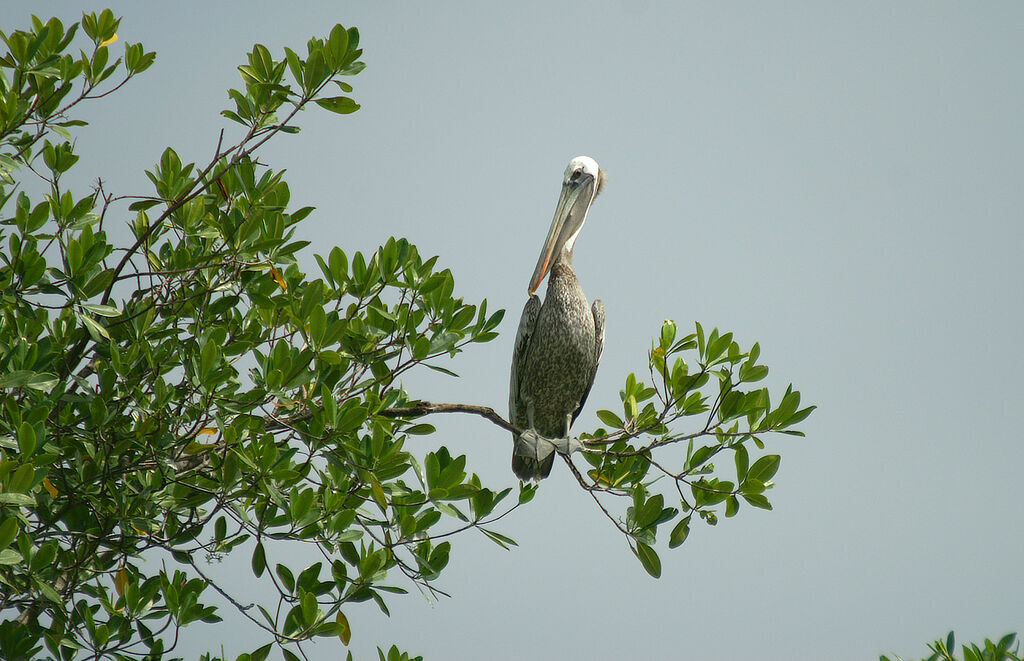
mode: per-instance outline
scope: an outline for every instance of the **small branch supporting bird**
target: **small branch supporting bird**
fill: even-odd
[[[386,408],[380,411],[379,415],[393,418],[418,417],[435,413],[466,413],[478,415],[487,419],[502,428],[515,434],[520,434],[524,431],[504,420],[492,407],[464,404],[436,403],[425,401],[421,401],[414,405],[403,407]]]

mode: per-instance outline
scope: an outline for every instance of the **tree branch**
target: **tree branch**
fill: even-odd
[[[421,401],[413,406],[391,408],[380,410],[379,415],[394,418],[414,418],[436,413],[468,413],[478,415],[487,419],[502,428],[515,434],[519,434],[523,431],[504,419],[490,407],[464,404],[436,403],[425,401]]]

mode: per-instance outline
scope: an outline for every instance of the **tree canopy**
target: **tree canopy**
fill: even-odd
[[[470,403],[438,403],[401,387],[401,375],[420,368],[450,373],[445,360],[496,337],[505,311],[459,298],[451,272],[403,238],[392,238],[369,255],[334,247],[315,256],[319,274],[302,273],[295,255],[308,248],[300,223],[315,210],[292,202],[284,175],[256,157],[263,144],[299,131],[300,110],[310,108],[345,115],[359,110],[350,81],[364,68],[358,30],[337,25],[324,36],[276,55],[257,43],[239,68],[243,86],[229,90],[225,130],[209,138],[214,157],[196,162],[167,148],[148,171],[149,191],[71,190],[63,182],[78,160],[74,137],[85,125],[77,113],[83,104],[100,103],[150,66],[157,56],[141,44],[118,42],[119,19],[108,9],[67,25],[54,17],[2,35],[7,51],[0,59],[0,616],[0,655],[4,658],[170,658],[184,627],[220,621],[219,609],[234,608],[264,634],[239,660],[260,660],[278,647],[286,660],[302,657],[306,640],[334,637],[347,646],[353,634],[345,613],[368,601],[381,610],[412,586],[434,594],[458,536],[475,532],[506,548],[516,544],[496,526],[501,518],[529,503],[539,485],[484,486],[465,455],[419,449],[416,438],[434,433],[425,416],[474,412],[497,443],[507,443],[511,425],[493,410]],[[775,434],[802,435],[797,426],[813,412],[793,387],[770,394],[758,344],[741,345],[732,334],[694,324],[691,332],[666,319],[651,343],[648,364],[626,377],[617,402],[597,411],[603,427],[581,435],[585,450],[562,461],[652,577],[661,576],[663,551],[681,546],[695,524],[715,525],[749,507],[765,510],[781,457],[765,449]],[[249,564],[253,578],[276,595],[274,603],[248,604],[209,574],[211,559]],[[302,567],[289,551],[297,545],[314,549],[321,559]],[[393,646],[381,658],[409,658]]]

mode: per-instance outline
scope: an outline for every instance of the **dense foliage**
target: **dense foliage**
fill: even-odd
[[[197,165],[168,148],[148,174],[154,190],[138,195],[68,190],[65,177],[78,161],[72,132],[85,125],[74,113],[81,104],[102,99],[151,66],[156,55],[130,42],[112,62],[119,22],[108,9],[65,27],[57,18],[2,35],[8,51],[0,59],[0,591],[0,658],[167,657],[184,626],[219,621],[217,605],[233,607],[266,634],[243,659],[262,659],[277,645],[292,660],[312,637],[352,637],[346,614],[356,604],[371,601],[387,613],[387,597],[415,585],[429,593],[448,562],[453,536],[475,529],[503,547],[515,544],[491,524],[531,499],[537,485],[489,489],[450,451],[417,452],[408,438],[434,432],[423,415],[469,410],[510,428],[495,412],[470,405],[433,404],[404,391],[396,379],[414,367],[448,371],[440,363],[472,344],[492,340],[504,313],[457,298],[452,274],[404,239],[391,239],[372,254],[347,253],[337,246],[316,257],[321,274],[301,273],[294,256],[308,245],[296,230],[313,209],[293,206],[282,174],[257,161],[253,154],[270,139],[299,130],[296,113],[312,104],[341,115],[359,110],[347,79],[363,70],[358,30],[337,26],[299,53],[287,48],[279,59],[257,44],[239,70],[245,87],[232,91],[224,117],[241,127],[232,139],[221,133],[213,159]],[[770,433],[789,433],[812,412],[791,387],[775,400],[757,383],[767,376],[757,343],[745,351],[729,334],[697,326],[685,337],[667,320],[649,354],[649,384],[629,374],[621,394],[622,412],[598,411],[605,428],[583,436],[585,452],[564,462],[627,541],[648,573],[659,577],[658,531],[670,549],[683,544],[695,520],[711,524],[738,513],[742,502],[763,510],[781,458],[761,452]],[[209,562],[242,556],[255,578],[276,594],[276,603],[245,604],[211,575]],[[297,567],[294,545],[306,545],[321,559]],[[380,658],[408,658],[395,647]]]
[[[929,649],[932,653],[922,661],[969,661],[1022,661],[1019,643],[1014,632],[1003,636],[997,643],[987,638],[981,646],[974,643],[961,645],[962,656],[957,658],[954,632],[950,631],[945,639],[938,639],[928,645]],[[903,661],[902,657],[889,657],[881,654],[880,661]]]

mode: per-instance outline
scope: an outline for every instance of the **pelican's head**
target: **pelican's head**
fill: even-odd
[[[587,156],[577,156],[571,160],[565,171],[561,192],[553,219],[539,259],[528,288],[529,295],[534,293],[554,263],[564,260],[570,263],[575,240],[584,224],[587,214],[594,199],[604,186],[605,174],[594,159]]]

